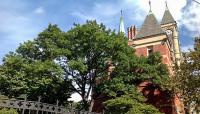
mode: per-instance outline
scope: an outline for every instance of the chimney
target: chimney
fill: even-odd
[[[128,30],[128,38],[130,41],[131,37],[131,28],[129,26],[127,32]]]
[[[128,28],[128,39],[130,40],[134,39],[135,35],[136,37],[137,31],[137,30],[135,26],[132,26]]]

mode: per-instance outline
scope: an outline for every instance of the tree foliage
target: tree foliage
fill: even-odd
[[[4,109],[0,109],[0,114],[18,114],[18,112],[14,109],[10,109],[2,108]]]
[[[83,102],[83,106],[86,106],[90,94],[93,86],[97,78],[102,78],[103,76],[107,76],[109,65],[109,60],[115,61],[116,65],[122,58],[127,60],[123,62],[128,62],[127,54],[132,55],[133,51],[127,44],[124,35],[118,34],[108,29],[102,24],[97,24],[96,21],[87,21],[85,25],[75,24],[73,28],[66,32],[62,32],[56,25],[49,25],[49,27],[39,34],[37,38],[32,41],[28,41],[20,45],[16,51],[16,52],[8,54],[4,59],[3,64],[0,69],[2,85],[1,88],[1,92],[9,96],[18,96],[21,94],[26,93],[31,98],[39,95],[43,96],[47,100],[55,100],[54,96],[55,97],[63,95],[63,100],[67,98],[70,90],[79,93],[82,98]],[[87,109],[87,107],[83,107],[83,108]]]
[[[146,99],[145,98],[142,94],[138,92],[137,87],[141,82],[147,81],[152,82],[155,86],[156,88],[161,89],[169,89],[167,88],[166,87],[166,83],[169,79],[169,76],[167,68],[164,64],[161,63],[161,57],[159,53],[155,53],[147,57],[138,57],[133,55],[133,53],[127,56],[128,59],[121,59],[121,60],[116,63],[118,63],[113,70],[110,76],[111,80],[104,80],[99,84],[97,85],[95,91],[96,89],[97,94],[104,93],[108,95],[111,99],[105,102],[106,109],[108,113],[116,110],[116,114],[125,113],[130,114],[134,113],[143,114],[150,114],[154,113],[156,114],[160,114],[160,112],[154,107],[145,103]]]
[[[103,81],[100,85],[99,83],[97,88],[96,89],[98,93],[98,91],[102,92],[106,92],[110,94],[113,92],[113,95],[111,96],[117,96],[116,92],[119,91],[125,91],[130,90],[128,89],[133,87],[131,86],[136,86],[142,82],[146,81],[150,81],[151,82],[155,85],[159,85],[157,87],[164,89],[168,89],[166,86],[166,85],[169,80],[169,74],[166,65],[162,64],[161,61],[161,57],[159,53],[157,52],[147,57],[138,57],[133,55],[133,53],[132,52],[129,56],[128,55],[126,60],[128,60],[127,64],[124,63],[124,60],[117,61],[118,65],[115,65],[115,67],[112,72],[110,76],[111,80],[103,80]]]
[[[111,114],[109,113],[118,114],[161,114],[158,109],[157,110],[154,106],[146,104],[145,101],[145,100],[144,96],[135,89],[132,89],[132,90],[125,94],[110,100],[109,100],[105,102],[106,108],[106,114]]]
[[[190,50],[189,52],[184,53],[183,60],[180,66],[181,67],[176,67],[175,70],[176,71],[173,77],[172,78],[172,87],[175,93],[178,94],[181,99],[182,99],[186,109],[189,110],[190,110],[191,107],[195,107],[200,105],[200,67],[200,40],[196,38],[195,43],[194,50]]]
[[[115,63],[121,59],[126,57],[127,54],[133,54],[133,50],[129,47],[127,45],[127,41],[124,36],[119,34],[115,34],[115,32],[108,29],[102,24],[98,24],[94,21],[88,21],[87,23],[82,25],[76,24],[75,27],[70,30],[66,33],[66,37],[69,39],[70,43],[70,49],[71,55],[66,58],[68,59],[65,59],[65,64],[62,64],[64,69],[68,73],[67,77],[71,79],[73,83],[72,83],[75,91],[80,94],[84,102],[88,101],[89,96],[94,85],[96,83],[95,80],[107,76],[108,73],[109,63],[110,60],[115,61]],[[128,58],[126,58],[127,60],[128,62]],[[82,106],[86,106],[86,103],[85,105]]]
[[[3,64],[0,67],[0,89],[1,93],[6,95],[10,97],[17,97],[23,94],[27,94],[28,98],[32,100],[37,100],[40,95],[43,102],[50,103],[55,103],[57,99],[62,104],[66,104],[65,103],[71,94],[69,87],[69,81],[65,79],[63,70],[56,62],[56,57],[60,56],[61,52],[63,55],[69,52],[65,49],[61,47],[65,45],[65,41],[63,37],[63,32],[55,25],[49,25],[49,27],[39,34],[37,38],[32,41],[28,41],[22,44],[17,48],[16,52],[12,52],[6,55],[3,60]],[[62,43],[62,45],[58,45]]]
[[[139,93],[135,94],[136,90],[131,88],[136,88],[136,85],[143,81],[148,80],[163,87],[163,81],[167,80],[168,74],[165,65],[161,64],[161,57],[157,54],[151,55],[147,58],[143,57],[140,58],[134,55],[134,51],[128,44],[127,38],[122,34],[118,34],[106,28],[103,24],[99,24],[95,21],[87,21],[85,25],[75,24],[73,28],[66,32],[61,31],[56,25],[50,25],[32,41],[28,41],[20,45],[15,52],[10,53],[4,58],[3,63],[0,67],[0,92],[11,97],[16,97],[26,93],[30,99],[37,99],[36,96],[42,96],[44,101],[50,103],[54,103],[56,99],[60,100],[63,105],[72,92],[77,92],[82,98],[82,108],[87,110],[87,105],[92,88],[94,88],[96,92],[104,92],[116,100],[126,99],[125,101],[130,97],[136,99],[131,100],[130,104],[133,108],[136,104],[140,106],[144,105],[153,111],[157,111],[150,106],[143,104],[144,100]],[[130,111],[137,111],[130,107]],[[112,70],[111,74],[109,74],[108,70]],[[107,104],[112,104],[110,100]],[[141,111],[142,107],[137,109]],[[97,84],[100,80],[101,84]]]

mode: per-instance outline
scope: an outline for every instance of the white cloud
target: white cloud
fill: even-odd
[[[72,14],[84,20],[89,19],[96,19],[107,24],[111,23],[116,24],[116,22],[113,22],[113,18],[118,18],[114,20],[117,21],[119,20],[120,12],[121,9],[124,10],[124,13],[127,14],[127,18],[133,20],[138,21],[136,22],[141,22],[140,25],[142,25],[142,21],[144,20],[146,15],[147,15],[150,8],[149,7],[149,0],[126,0],[120,1],[122,0],[116,0],[116,2],[112,3],[107,1],[105,2],[97,2],[92,6],[90,11],[84,11],[75,11],[75,13],[73,12]],[[175,19],[176,20],[178,21],[182,19],[182,9],[186,4],[187,0],[167,0],[168,4],[168,6],[171,12]],[[156,16],[159,21],[160,21],[162,17],[165,10],[165,0],[151,0],[152,10],[153,12]],[[125,24],[126,22],[126,17],[125,19]],[[138,26],[138,23],[134,23],[137,24]],[[86,13],[84,14],[83,12],[84,12]]]
[[[194,48],[193,45],[188,45],[181,47],[181,51],[184,52],[189,52],[189,50]]]
[[[130,12],[129,16],[132,17],[127,19],[130,19],[135,18],[134,10],[136,6],[135,6],[134,2],[135,4],[134,0],[126,0],[120,1],[122,0],[116,0],[114,3],[109,1],[101,1],[95,2],[93,6],[91,7],[89,11],[86,11],[85,8],[83,8],[79,10],[76,10],[70,14],[74,16],[75,16],[82,20],[84,23],[86,19],[87,20],[97,20],[97,22],[102,22],[108,27],[112,29],[118,29],[119,20],[120,16],[120,10],[122,10],[125,12],[123,13]],[[127,20],[125,18],[125,24]],[[138,14],[140,14],[139,12]],[[138,19],[138,16],[137,17]]]
[[[92,20],[96,19],[98,22],[102,22],[107,26],[112,29],[118,29],[120,13],[121,8],[123,10],[125,25],[127,27],[126,25],[130,26],[133,25],[141,26],[149,10],[149,0],[115,0],[115,2],[105,1],[94,1],[95,3],[88,8],[80,8],[74,9],[74,12],[72,11],[71,15],[75,16],[82,20],[84,23],[87,19]],[[28,18],[26,14],[18,14],[16,11],[10,12],[12,10],[4,10],[4,9],[0,11],[0,32],[6,34],[6,38],[5,36],[4,39],[13,40],[11,41],[15,43],[15,45],[25,40],[30,39],[37,35],[40,29],[37,27],[40,27],[36,24],[36,20],[33,20],[34,16],[30,14]],[[191,31],[195,31],[196,33],[200,32],[200,16],[198,13],[200,12],[200,8],[199,7],[196,3],[192,3],[191,5],[187,5],[185,8],[187,0],[167,0],[169,9],[171,12],[173,16],[180,24],[184,26]],[[152,10],[160,22],[160,20],[163,15],[165,8],[165,0],[151,0],[152,4]],[[44,14],[46,10],[42,7],[38,7],[34,10],[32,10],[32,13],[37,14]],[[0,48],[4,48],[1,44]],[[77,22],[75,23],[81,23],[79,22],[75,21]],[[87,7],[89,6],[84,6]],[[90,10],[85,10],[88,9]]]
[[[175,19],[176,20],[180,20],[182,16],[182,12],[181,11],[184,6],[186,6],[186,2],[188,1],[184,0],[167,0],[168,7],[170,11]],[[153,13],[155,14],[159,21],[160,20],[161,20],[166,7],[165,2],[165,0],[151,0],[151,5]],[[148,13],[149,9],[150,9],[149,6],[149,0],[137,0],[137,4],[139,8],[147,13]]]
[[[200,34],[200,14],[199,16],[200,10],[200,5],[195,2],[191,3],[188,7],[187,6],[183,12],[182,17],[183,17],[182,24],[183,25],[191,31],[192,31],[194,35],[196,35]]]
[[[45,11],[43,7],[39,7],[35,9],[34,12],[35,14],[39,14],[40,15],[45,13]]]
[[[96,18],[90,15],[85,14],[82,12],[74,11],[76,12],[72,12],[71,15],[75,16],[85,21],[86,20],[94,20]]]

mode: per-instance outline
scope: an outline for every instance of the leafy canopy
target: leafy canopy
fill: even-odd
[[[63,46],[69,43],[65,39],[62,31],[55,25],[49,25],[49,27],[39,34],[37,38],[32,41],[28,41],[22,44],[17,48],[16,52],[12,52],[6,55],[3,60],[3,64],[0,67],[0,89],[1,93],[6,95],[10,97],[17,97],[23,94],[26,94],[30,100],[37,100],[40,95],[43,102],[50,103],[56,103],[56,100],[60,100],[60,104],[66,104],[67,99],[70,97],[71,93],[69,81],[65,79],[63,69],[57,64],[56,60],[61,54],[65,55],[69,53],[68,49]]]
[[[84,102],[88,101],[88,99],[92,89],[97,81],[94,80],[106,78],[108,75],[108,70],[110,66],[110,60],[112,60],[112,62],[119,63],[118,61],[123,60],[121,59],[125,59],[127,60],[123,62],[127,62],[129,61],[127,55],[127,54],[132,55],[134,50],[127,45],[127,41],[124,35],[116,34],[115,32],[108,29],[102,24],[98,24],[94,21],[87,21],[87,23],[82,25],[77,24],[76,23],[74,28],[73,28],[67,32],[66,31],[65,37],[70,40],[70,45],[69,51],[70,49],[70,55],[65,58],[65,62],[61,65],[67,73],[68,73],[66,77],[68,77],[72,82],[75,91],[80,94]]]
[[[146,99],[137,89],[138,84],[145,81],[152,82],[155,86],[156,88],[166,90],[166,82],[168,82],[169,78],[169,76],[167,68],[164,64],[161,63],[161,57],[159,53],[155,53],[147,57],[137,57],[132,54],[128,56],[128,60],[127,64],[124,64],[124,59],[119,60],[117,66],[116,64],[110,76],[111,80],[103,80],[100,84],[96,85],[95,89],[97,94],[103,93],[108,95],[109,98],[110,96],[110,100],[105,101],[106,113],[110,114],[109,113],[114,111],[116,114],[125,113],[130,114],[134,113],[141,114],[150,114],[154,113],[156,114],[160,114],[160,112],[154,107],[145,103]]]
[[[3,63],[0,67],[0,90],[3,94],[16,97],[25,94],[31,99],[37,99],[36,96],[42,96],[43,100],[49,103],[55,103],[56,99],[60,100],[62,104],[65,104],[72,92],[77,92],[82,98],[82,108],[87,110],[87,105],[92,88],[98,93],[102,93],[104,92],[113,98],[117,98],[113,102],[123,101],[122,103],[130,98],[136,98],[127,103],[128,108],[133,111],[142,110],[141,106],[145,105],[146,107],[150,107],[151,111],[157,111],[150,106],[143,103],[144,101],[143,96],[136,92],[136,85],[143,81],[148,80],[163,87],[163,81],[167,80],[168,74],[165,65],[161,64],[161,58],[158,54],[152,55],[147,58],[143,57],[140,58],[134,55],[134,51],[128,44],[127,38],[122,34],[118,34],[106,28],[103,24],[99,24],[95,21],[87,21],[85,25],[75,24],[73,28],[66,32],[61,31],[56,25],[49,25],[47,29],[40,33],[37,38],[32,41],[28,41],[20,45],[15,53],[10,53],[4,58]],[[139,106],[137,110],[132,110],[132,107],[137,104]],[[112,102],[108,100],[108,106],[110,107],[114,106]]]
[[[200,99],[200,61],[200,40],[198,37],[195,41],[194,50],[190,50],[189,52],[183,54],[183,60],[180,66],[181,67],[176,67],[175,70],[176,71],[173,77],[172,78],[172,89],[173,89],[175,93],[179,95],[183,101],[184,104],[188,111],[189,109],[190,111],[189,107],[199,107]]]

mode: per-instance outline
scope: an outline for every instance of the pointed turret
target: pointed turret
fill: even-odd
[[[173,48],[171,48],[172,53],[173,52],[175,59],[175,63],[179,66],[180,66],[181,58],[181,52],[180,48],[179,33],[178,28],[176,22],[170,12],[166,1],[166,7],[161,23],[161,27],[162,25],[163,30],[165,30],[167,34],[169,39],[170,39],[171,44],[173,44]]]
[[[121,11],[121,15],[120,19],[119,32],[121,33],[125,33],[124,20],[123,21],[122,9]]]
[[[167,1],[166,4],[166,8],[161,22],[161,25],[172,23],[176,22],[175,21],[168,8]]]
[[[154,15],[151,10],[151,2],[149,2],[150,7],[149,14],[147,15],[145,20],[140,30],[136,36],[136,38],[141,38],[154,35],[165,34],[165,33],[162,29],[160,25]]]

